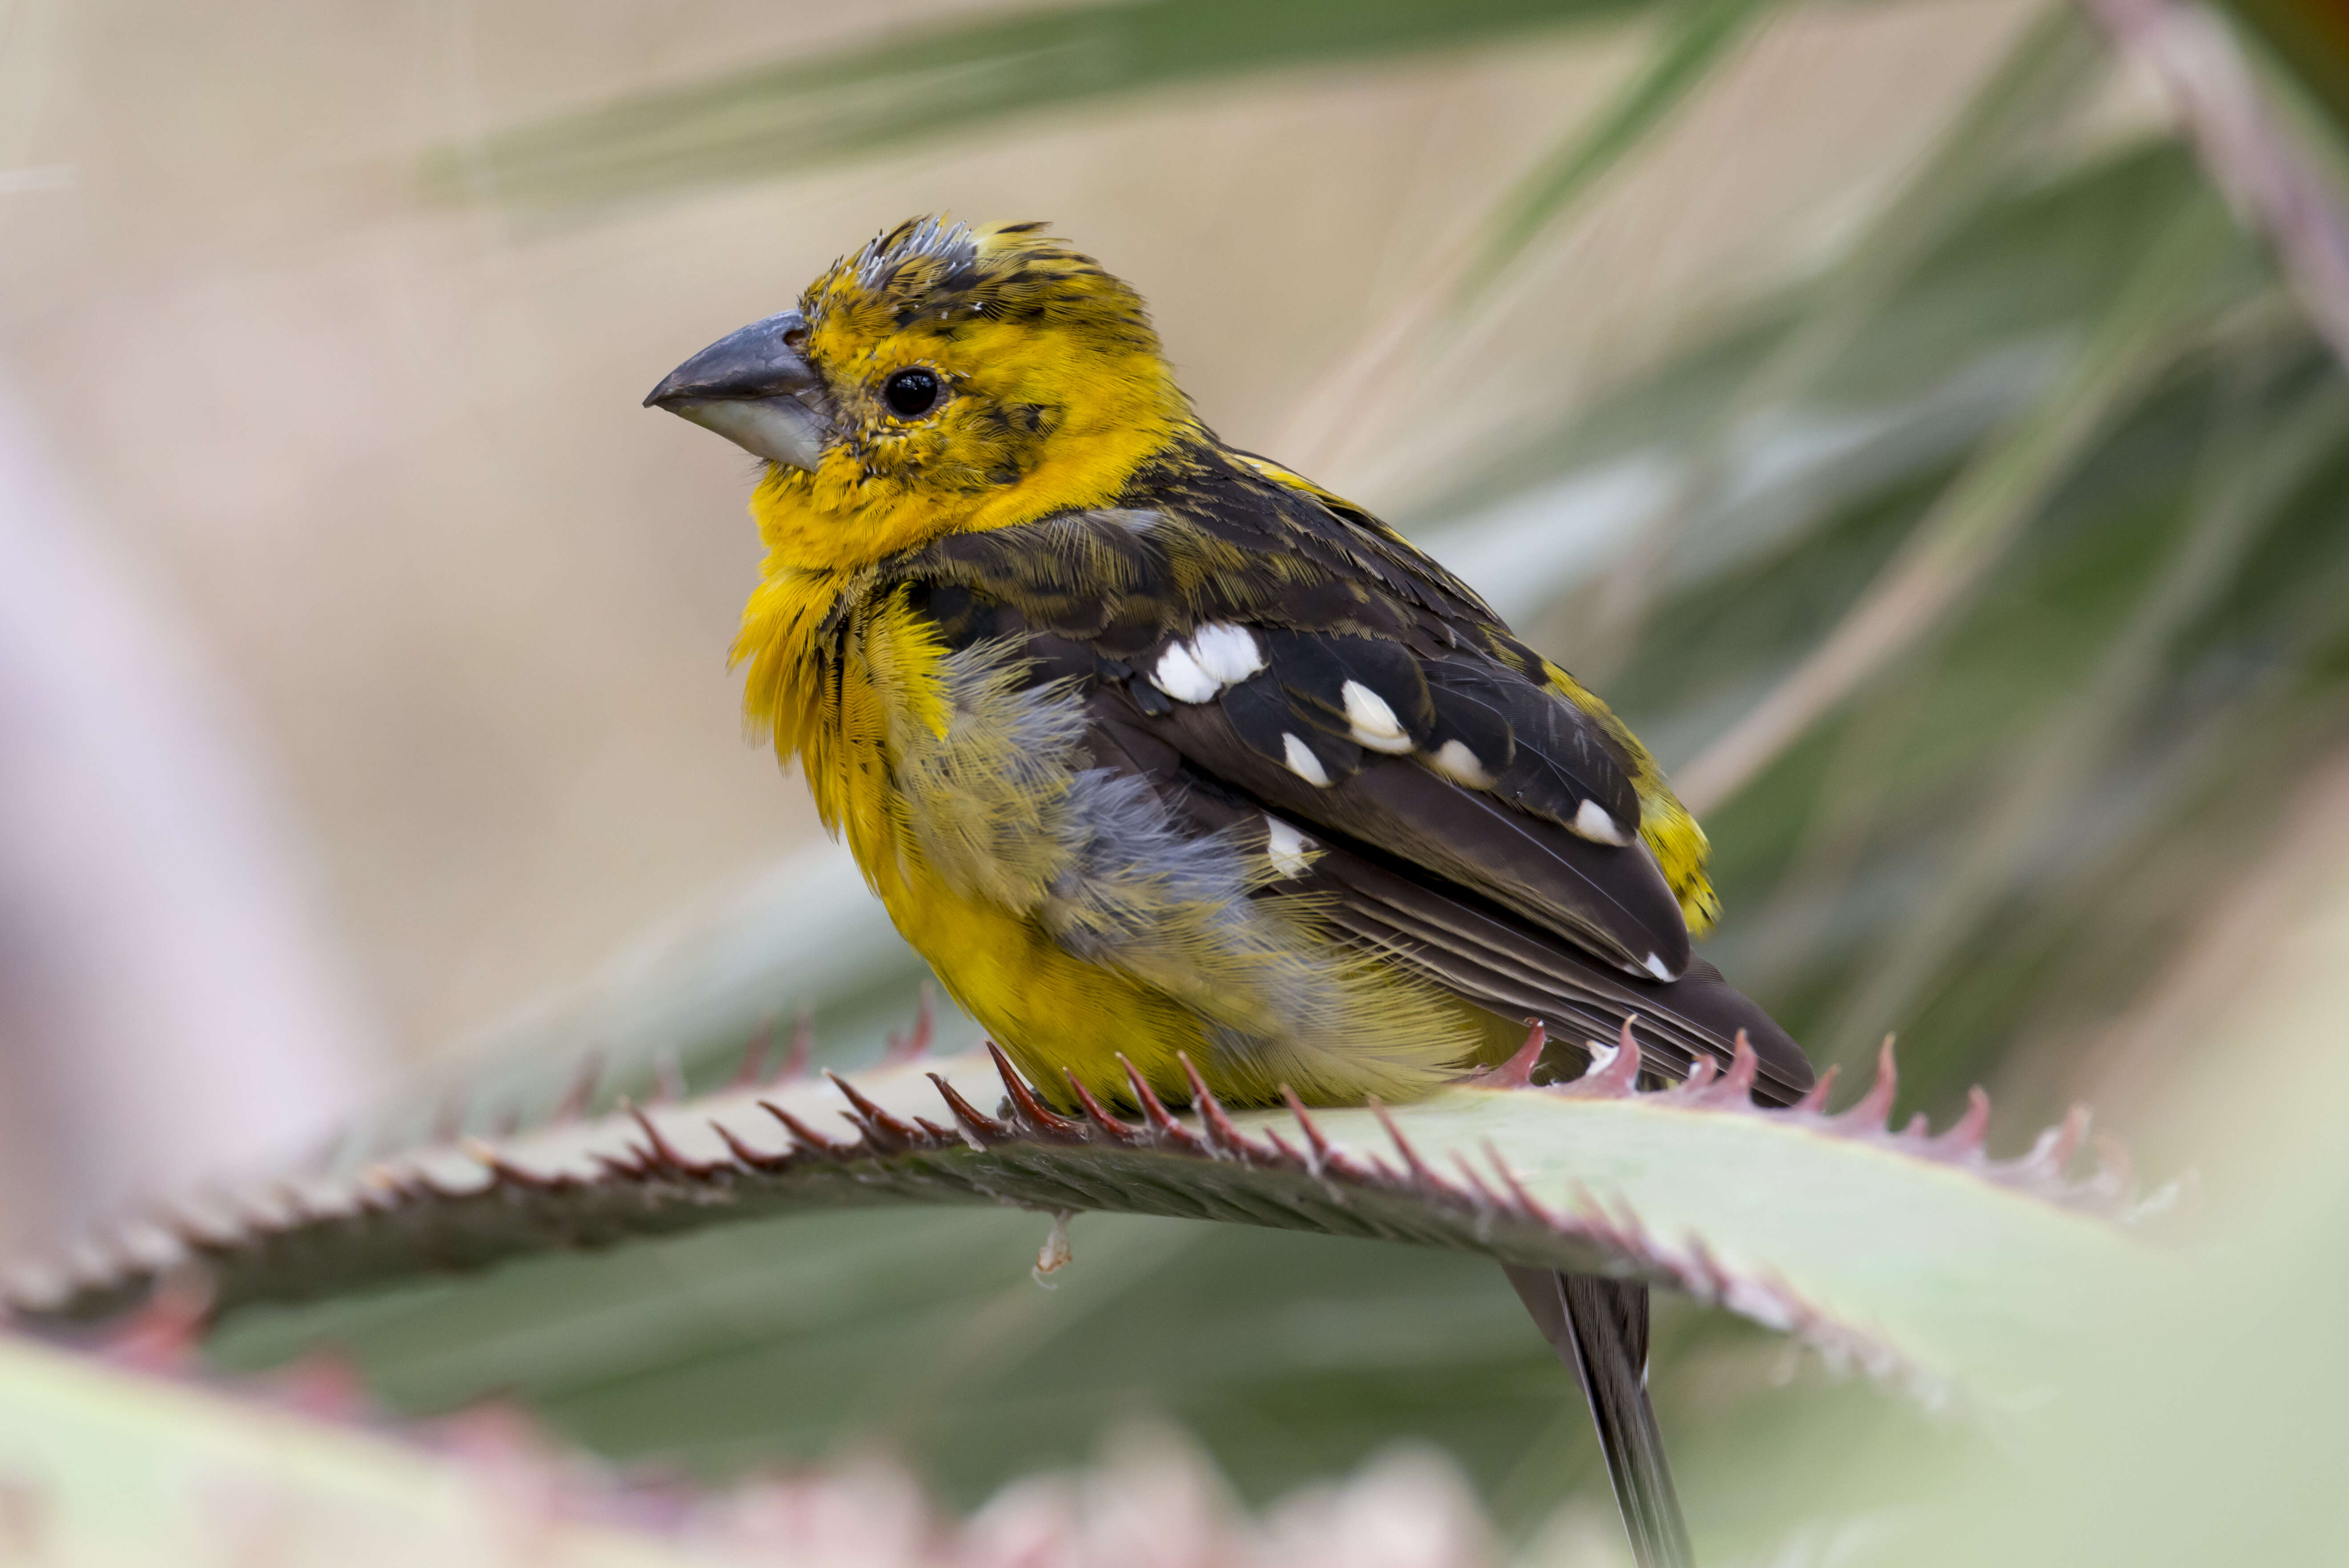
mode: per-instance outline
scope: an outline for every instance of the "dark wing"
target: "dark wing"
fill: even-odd
[[[1684,1072],[1699,1051],[1724,1057],[1738,1029],[1750,1033],[1778,1098],[1799,1092],[1810,1075],[1794,1042],[1707,966],[1694,963],[1677,899],[1639,834],[1640,801],[1626,762],[1600,726],[1542,682],[1541,667],[1465,588],[1381,525],[1208,453],[1191,471],[1154,476],[1148,506],[1057,517],[1023,527],[948,538],[894,566],[950,644],[1020,638],[1038,680],[1070,680],[1085,692],[1095,763],[1148,778],[1169,807],[1201,827],[1260,846],[1288,874],[1276,890],[1315,894],[1331,929],[1491,1011],[1609,1038],[1628,1015],[1661,1064]]]

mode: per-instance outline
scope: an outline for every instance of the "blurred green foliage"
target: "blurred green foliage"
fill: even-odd
[[[1656,8],[1653,0],[1133,0],[1121,4],[1006,9],[994,15],[921,27],[836,54],[761,66],[679,88],[655,92],[492,137],[480,146],[442,151],[427,162],[427,179],[447,193],[470,199],[492,191],[501,202],[552,207],[676,192],[700,184],[773,176],[873,150],[963,134],[993,122],[1096,100],[1286,68],[1320,67],[1430,51],[1471,48],[1543,29],[1615,19]]]

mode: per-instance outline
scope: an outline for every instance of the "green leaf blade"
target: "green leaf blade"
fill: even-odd
[[[443,148],[425,159],[425,184],[442,196],[560,208],[773,176],[880,149],[978,131],[1003,120],[1090,100],[1255,74],[1477,47],[1531,31],[1606,20],[1643,11],[1653,0],[1319,0],[1272,6],[1252,0],[1142,0],[1018,12],[935,27],[809,60],[791,59],[635,97],[499,133],[474,146]]]
[[[1626,1075],[1600,1074],[1563,1090],[1454,1087],[1405,1107],[1248,1112],[1154,1124],[977,1115],[958,1132],[932,1074],[977,1106],[1004,1087],[987,1056],[973,1054],[857,1074],[853,1101],[829,1084],[803,1080],[454,1147],[430,1147],[335,1175],[273,1186],[274,1207],[232,1202],[237,1221],[184,1240],[186,1251],[215,1277],[222,1303],[316,1299],[440,1272],[802,1210],[882,1203],[978,1203],[1177,1217],[1402,1242],[1562,1269],[1637,1274],[1723,1305],[1930,1397],[2013,1395],[2054,1376],[2076,1334],[2120,1294],[2157,1288],[2170,1263],[2112,1220],[2112,1193],[2065,1182],[2059,1159],[1988,1164],[1971,1136],[1944,1145],[1881,1129],[1890,1080],[1844,1116],[1752,1108],[1734,1082],[1634,1094]],[[17,1283],[19,1310],[53,1317],[97,1316],[139,1296],[167,1260],[146,1249],[73,1281]]]

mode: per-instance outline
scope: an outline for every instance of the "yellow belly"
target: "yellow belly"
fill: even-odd
[[[927,624],[890,594],[864,601],[829,650],[755,661],[751,686],[787,753],[798,753],[824,821],[843,835],[902,935],[926,958],[955,1001],[988,1030],[1045,1096],[1068,1105],[1070,1077],[1107,1102],[1131,1104],[1122,1055],[1163,1097],[1188,1099],[1185,1055],[1217,1096],[1236,1104],[1276,1103],[1284,1085],[1315,1104],[1408,1099],[1454,1076],[1488,1038],[1463,1005],[1395,968],[1331,943],[1301,904],[1254,898],[1245,868],[1230,861],[1203,875],[1167,850],[1164,821],[1112,840],[1064,811],[1088,765],[1072,739],[1067,694],[1030,686],[986,646],[948,656]],[[781,618],[802,630],[832,623],[821,601]]]
[[[1233,1106],[1277,1104],[1285,1086],[1312,1104],[1357,1104],[1368,1096],[1400,1104],[1456,1076],[1470,1061],[1498,1061],[1522,1042],[1525,1027],[1450,997],[1433,998],[1423,982],[1387,971],[1394,1006],[1428,1023],[1422,1054],[1408,1062],[1389,1052],[1282,1062],[1249,1058],[1219,1047],[1206,1022],[1164,992],[1113,968],[1071,954],[1032,921],[979,899],[958,896],[921,867],[899,861],[899,875],[882,885],[884,902],[901,934],[927,960],[949,995],[1000,1044],[1041,1094],[1062,1107],[1074,1104],[1067,1085],[1071,1075],[1097,1098],[1115,1106],[1134,1103],[1121,1056],[1164,1099],[1180,1105],[1191,1096],[1181,1058],[1186,1057],[1217,1097]]]
[[[1091,1094],[1119,1104],[1133,1098],[1117,1058],[1122,1054],[1162,1096],[1188,1098],[1178,1051],[1207,1072],[1214,1066],[1202,1023],[1145,985],[1065,951],[1032,921],[984,901],[958,896],[917,866],[883,890],[884,901],[901,935],[928,961],[948,994],[999,1043],[1044,1096],[1062,1106],[1072,1104],[1067,1079],[1073,1075]]]

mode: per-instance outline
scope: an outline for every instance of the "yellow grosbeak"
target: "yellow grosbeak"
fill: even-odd
[[[771,460],[750,505],[769,553],[737,640],[750,723],[802,764],[824,823],[846,840],[902,933],[1048,1096],[1071,1074],[1106,1102],[1126,1095],[1119,1052],[1170,1099],[1186,1092],[1178,1051],[1232,1101],[1408,1099],[1521,1036],[1526,1017],[1607,1040],[1630,1014],[1651,1061],[1669,1070],[1748,1031],[1782,1094],[1809,1080],[1792,1042],[1689,951],[1714,915],[1703,836],[1639,742],[1596,697],[1514,637],[1475,592],[1364,510],[1213,435],[1178,387],[1136,293],[1030,223],[971,226],[907,222],[828,269],[792,309],[732,334],[680,366],[649,398]]]
[[[647,398],[770,460],[750,505],[769,554],[737,640],[750,722],[802,764],[824,823],[845,838],[898,929],[1048,1096],[1073,1078],[1107,1103],[1127,1097],[1120,1053],[1168,1100],[1185,1098],[1185,1055],[1227,1101],[1408,1099],[1515,1044],[1531,1015],[1576,1038],[1610,1039],[1630,1016],[1650,1064],[1677,1073],[1746,1033],[1760,1054],[1762,1093],[1789,1099],[1811,1080],[1795,1043],[1689,950],[1715,916],[1703,836],[1639,742],[1596,697],[1516,638],[1474,591],[1367,512],[1273,462],[1221,442],[1180,391],[1136,292],[1031,223],[970,227],[932,219],[904,223],[830,267],[791,309],[724,337],[683,364]],[[1612,1351],[1562,1348],[1598,1405],[1591,1355],[1644,1356],[1645,1293]]]

